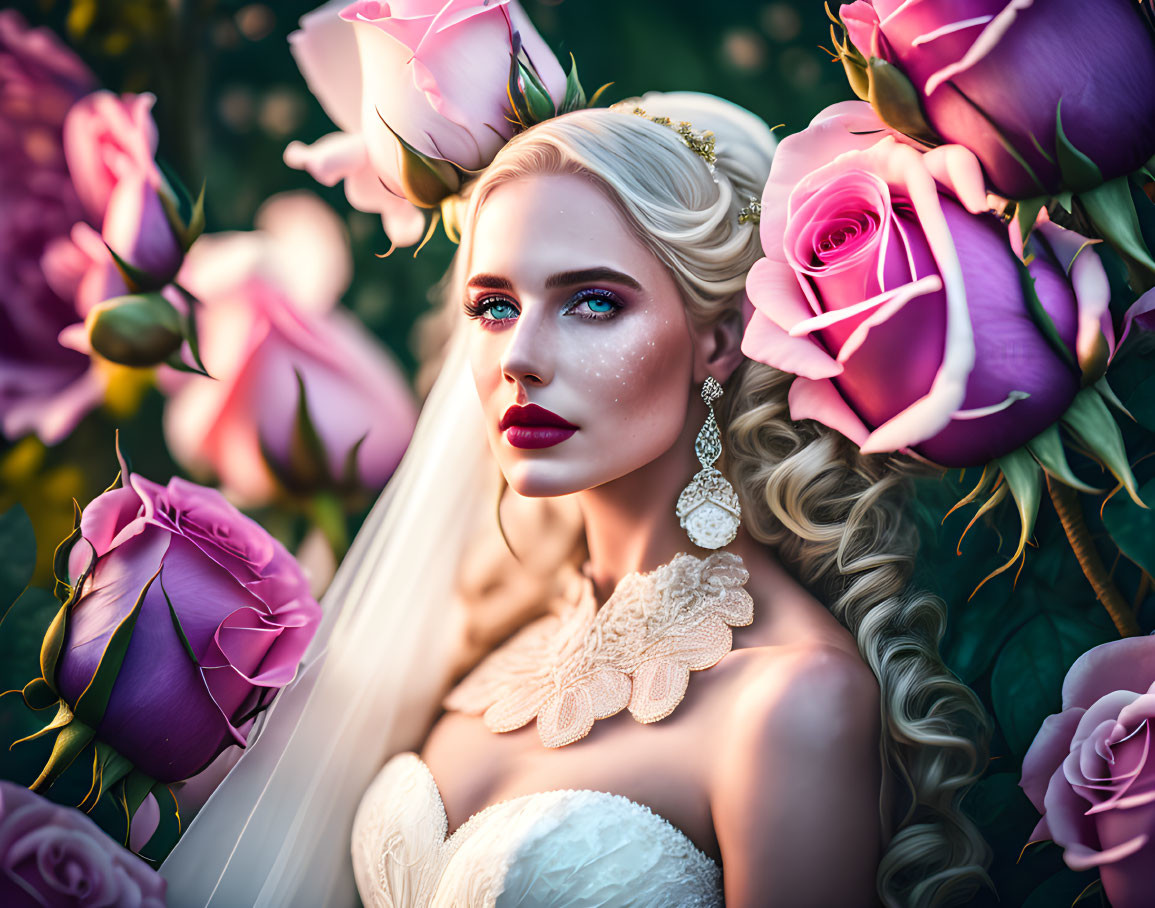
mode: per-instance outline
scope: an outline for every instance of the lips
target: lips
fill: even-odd
[[[515,404],[506,411],[499,424],[499,428],[504,434],[507,441],[514,447],[525,449],[539,449],[553,446],[569,438],[579,428],[551,411],[534,404],[521,406]]]

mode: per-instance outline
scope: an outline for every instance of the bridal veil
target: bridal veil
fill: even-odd
[[[449,679],[455,623],[461,619],[454,605],[455,568],[468,541],[470,521],[462,516],[477,513],[492,468],[481,413],[465,353],[464,337],[459,330],[451,340],[446,362],[428,397],[406,456],[369,515],[322,601],[323,621],[294,681],[278,695],[239,761],[201,809],[162,866],[172,908],[284,908],[288,906],[340,908],[357,904],[350,854],[350,828],[360,797],[389,754],[418,745]]]

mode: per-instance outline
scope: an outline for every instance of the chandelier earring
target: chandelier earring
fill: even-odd
[[[707,418],[696,439],[695,450],[702,468],[682,492],[677,502],[676,511],[680,524],[694,544],[706,549],[716,549],[728,544],[735,538],[740,524],[741,514],[739,499],[734,488],[714,465],[722,453],[721,437],[712,405],[724,393],[721,384],[711,376],[703,383],[701,395],[708,408]]]

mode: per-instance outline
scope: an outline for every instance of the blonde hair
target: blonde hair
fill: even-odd
[[[877,676],[882,694],[883,758],[903,787],[896,817],[880,817],[884,829],[894,828],[877,871],[878,892],[888,906],[963,904],[987,878],[989,848],[958,803],[984,767],[988,720],[976,696],[944,667],[937,648],[946,623],[943,599],[911,587],[909,582],[918,545],[916,530],[904,514],[905,477],[919,468],[864,454],[839,433],[812,420],[790,421],[787,394],[793,375],[747,359],[728,381],[719,417],[724,429],[725,471],[739,490],[745,525],[753,537],[773,548],[798,581],[815,593],[856,638],[861,655]],[[775,141],[763,121],[727,101],[695,93],[654,93],[609,109],[580,110],[542,123],[512,139],[469,190],[458,264],[468,260],[471,226],[485,197],[498,185],[531,174],[578,173],[592,180],[618,205],[634,233],[672,273],[692,318],[703,325],[741,317],[746,272],[762,254],[756,225],[739,222],[739,211],[762,193]],[[637,103],[650,115],[690,121],[696,129],[714,131],[717,163],[713,172],[673,129],[630,113]]]

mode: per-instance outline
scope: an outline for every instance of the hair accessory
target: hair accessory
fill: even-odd
[[[688,148],[704,160],[712,175],[715,169],[716,157],[715,145],[716,141],[714,133],[710,130],[702,131],[695,130],[689,121],[680,121],[676,123],[668,117],[662,116],[650,116],[642,107],[634,107],[632,113],[669,128],[679,135]]]
[[[762,206],[761,199],[756,196],[751,196],[749,200],[749,204],[741,209],[739,213],[738,220],[739,224],[751,223],[758,224],[760,220]]]
[[[740,502],[733,487],[713,465],[721,455],[722,449],[720,433],[715,418],[713,402],[723,394],[723,388],[711,375],[703,384],[701,394],[708,407],[708,416],[696,439],[695,450],[702,467],[678,498],[675,512],[691,541],[702,548],[717,549],[731,542],[736,536],[741,516]]]

